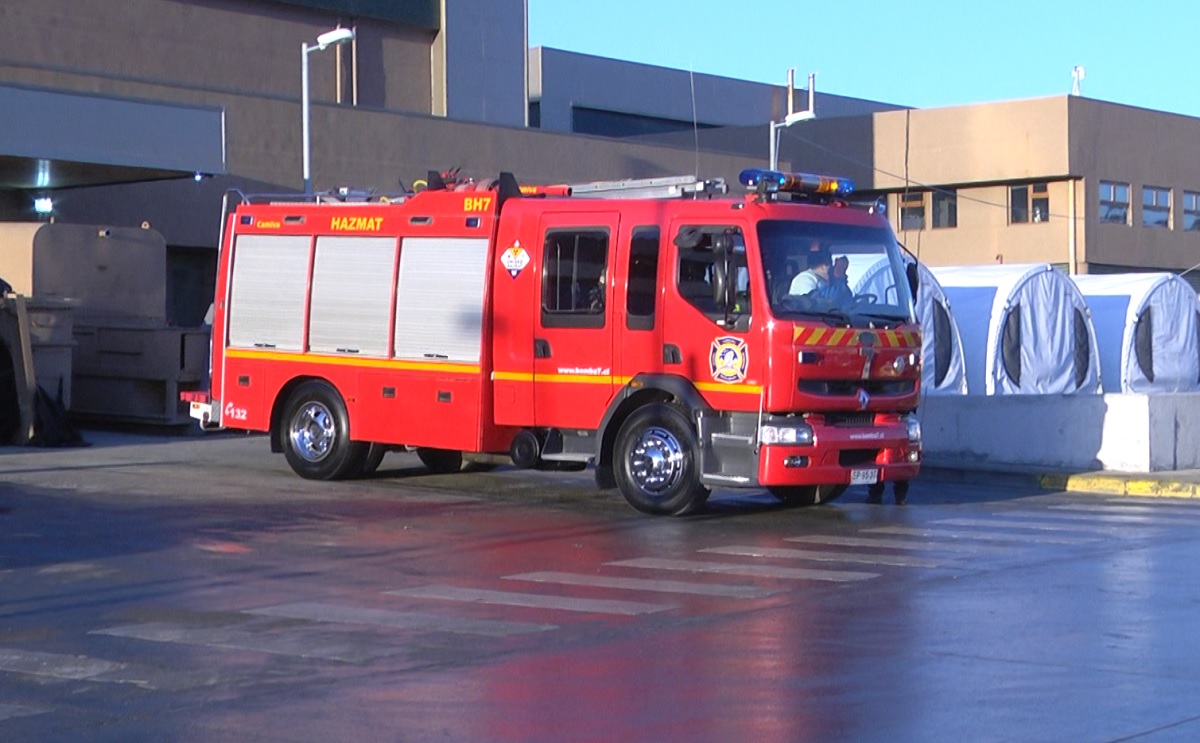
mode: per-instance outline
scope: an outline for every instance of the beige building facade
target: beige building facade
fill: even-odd
[[[1049,262],[1075,274],[1157,270],[1179,273],[1195,269],[1200,260],[1200,150],[1190,144],[1200,140],[1200,119],[1071,96],[930,109],[872,114],[873,165],[869,179],[859,186],[886,195],[895,231],[909,250],[931,265]]]

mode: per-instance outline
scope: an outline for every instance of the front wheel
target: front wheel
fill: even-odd
[[[674,405],[658,403],[641,408],[630,415],[619,431],[613,456],[613,469],[618,490],[634,508],[645,513],[682,516],[698,510],[708,498],[709,492],[700,482],[697,437],[690,422],[682,410]]]
[[[771,494],[784,504],[791,506],[808,506],[831,502],[847,490],[847,485],[809,485],[807,486],[775,486],[768,489]]]
[[[368,455],[369,443],[350,441],[347,411],[340,395],[327,383],[320,381],[310,381],[299,385],[289,398],[283,421],[283,447],[285,456],[292,469],[303,478],[318,480],[333,480],[357,475],[362,469]]]

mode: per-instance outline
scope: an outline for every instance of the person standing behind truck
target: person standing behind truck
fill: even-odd
[[[893,491],[896,505],[906,505],[909,486],[908,480],[897,480],[893,482]],[[868,496],[866,502],[870,504],[881,504],[885,485],[883,482],[878,482],[868,486]]]

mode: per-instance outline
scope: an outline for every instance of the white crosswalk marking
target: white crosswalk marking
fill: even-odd
[[[1088,512],[1073,512],[1069,513],[1057,512],[1037,513],[1034,518],[1058,523],[1065,522],[1073,522],[1082,524],[1093,523],[1100,525],[1113,525],[1126,524],[1137,527],[1164,525],[1165,520],[1177,518],[1168,514],[1158,516],[1136,513],[1107,513],[1094,511]],[[1026,513],[1016,514],[1009,512],[1000,512],[995,516],[1006,519],[1014,516],[1021,517]]]
[[[1077,523],[1071,524],[1043,522],[1017,519],[963,518],[939,519],[932,523],[953,526],[981,527],[992,528],[1014,528],[1034,530],[1075,532],[1099,532],[1106,533],[1123,530],[1111,526]]]
[[[162,623],[136,624],[97,630],[91,634],[117,636],[164,643],[180,643],[235,650],[354,663],[361,663],[401,653],[405,649],[387,643],[384,638],[364,632],[321,632],[308,627],[294,626],[284,628],[245,626],[199,627]]]
[[[958,540],[962,542],[978,541],[1020,543],[1072,545],[1086,544],[1100,541],[1101,537],[1079,537],[1051,534],[1004,532],[966,531],[942,528],[928,528],[891,526],[863,529],[863,533],[883,534],[918,537],[942,541],[949,540]]]
[[[555,625],[480,619],[454,618],[441,615],[394,611],[381,609],[332,605],[313,602],[299,602],[250,610],[243,613],[264,616],[280,617],[330,623],[363,624],[404,630],[431,631],[499,637],[548,631],[558,629]]]
[[[631,616],[665,611],[678,608],[674,605],[642,603],[638,602],[590,599],[540,594],[532,594],[468,588],[445,585],[433,585],[422,587],[390,591],[386,594],[411,598],[430,599],[532,608],[603,614],[610,614]]]
[[[783,541],[792,542],[818,544],[836,546],[931,551],[980,554],[1004,554],[1010,551],[1002,547],[991,545],[978,545],[929,540],[919,540],[891,539],[880,537],[854,537],[831,535],[819,535],[815,534],[788,538]]]
[[[545,571],[506,576],[504,580],[528,581],[532,582],[650,592],[686,594],[706,596],[734,598],[760,598],[774,595],[776,591],[745,585],[711,584],[680,581],[577,574]]]
[[[703,553],[721,554],[738,556],[822,561],[831,562],[846,562],[910,567],[933,568],[940,567],[936,561],[903,555],[844,553],[803,549],[777,548],[746,546],[725,546],[699,550]]]
[[[1200,522],[1200,508],[1193,506],[1175,506],[1162,504],[1146,505],[1132,505],[1110,502],[1103,505],[1080,504],[1053,505],[1048,508],[1053,512],[1071,512],[1081,514],[1126,514],[1136,516],[1156,517],[1162,520],[1176,521],[1181,518]]]
[[[0,703],[0,721],[20,717],[31,716],[48,712],[50,709]]]
[[[82,680],[91,679],[125,669],[125,664],[79,656],[57,654],[8,648],[0,648],[0,671],[4,671],[67,680]]]
[[[754,564],[721,563],[673,559],[651,558],[639,558],[606,563],[612,566],[699,573],[712,573],[773,578],[844,582],[867,580],[880,576],[876,573],[807,569]]]

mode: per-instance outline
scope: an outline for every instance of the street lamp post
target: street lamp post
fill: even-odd
[[[310,117],[309,80],[309,72],[308,57],[311,52],[322,51],[331,46],[339,45],[354,39],[356,34],[351,28],[337,28],[317,36],[316,45],[310,46],[306,43],[302,43],[302,138],[304,194],[312,195],[311,166]]]
[[[770,169],[773,171],[777,169],[778,157],[779,131],[801,121],[810,120],[816,117],[811,110],[791,113],[779,122],[771,122],[770,127],[770,149],[769,153]]]
[[[801,121],[815,119],[815,73],[810,73],[808,80],[808,110],[790,113],[780,122],[770,122],[769,165],[772,171],[777,170],[778,160],[779,131]],[[788,81],[788,106],[790,110],[792,104],[793,79],[792,71],[789,70]]]

